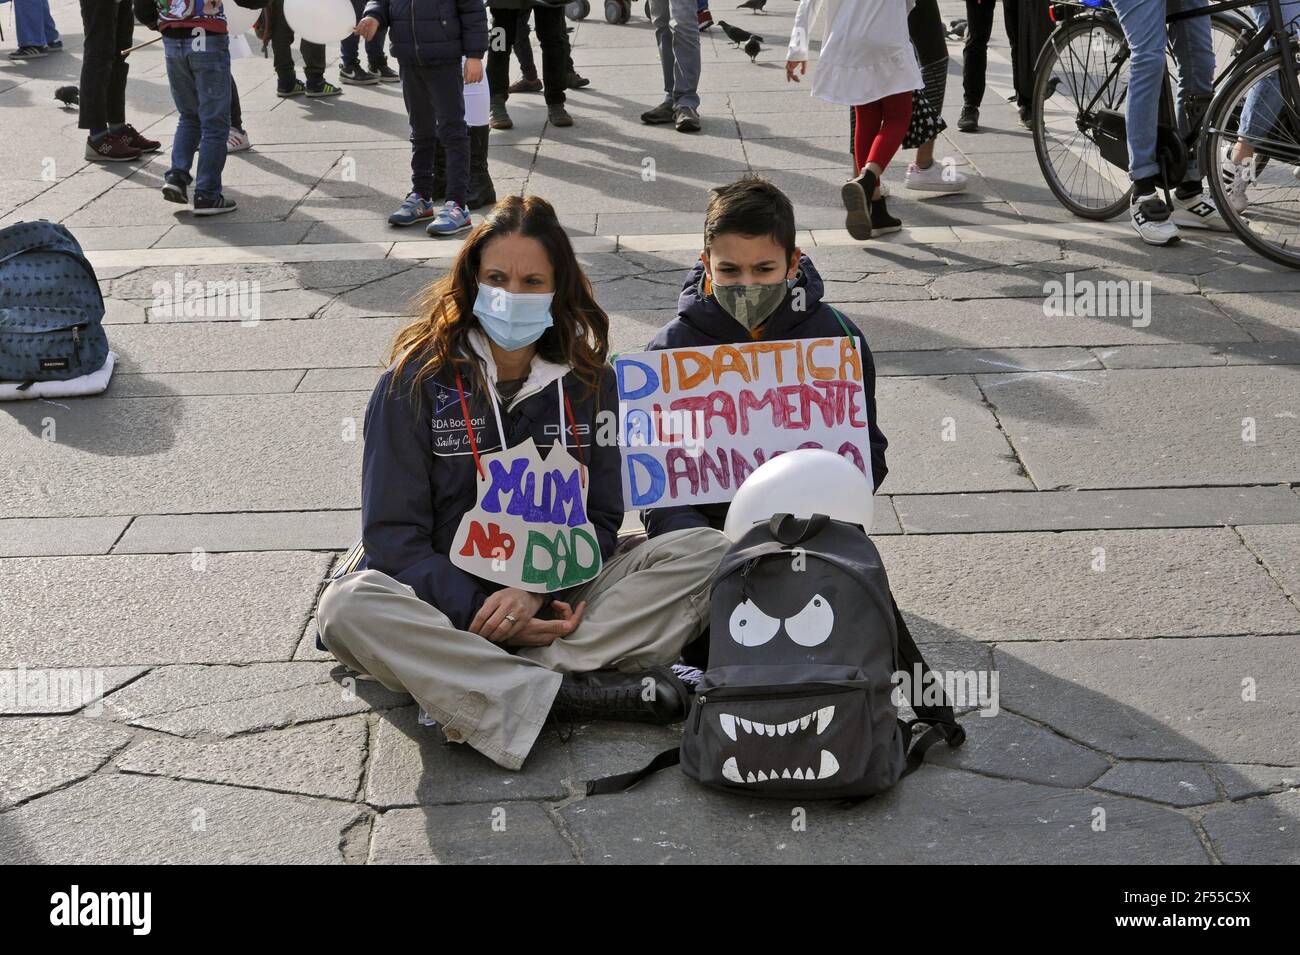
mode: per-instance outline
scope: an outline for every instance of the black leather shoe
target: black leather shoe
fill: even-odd
[[[647,670],[634,672],[602,670],[579,674],[565,674],[551,710],[551,717],[566,722],[605,720],[659,724],[668,724],[684,720],[691,693],[668,667],[654,667]]]

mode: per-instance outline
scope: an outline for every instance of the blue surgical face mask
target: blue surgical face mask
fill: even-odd
[[[507,290],[480,284],[473,311],[486,335],[505,351],[519,350],[536,342],[553,323],[550,308],[554,295],[550,293],[512,293]]]

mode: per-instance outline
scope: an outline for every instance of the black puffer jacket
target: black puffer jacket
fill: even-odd
[[[482,0],[369,0],[363,16],[374,18],[389,29],[392,54],[400,62],[428,65],[459,61],[463,57],[481,60],[488,47],[488,26],[486,9]]]

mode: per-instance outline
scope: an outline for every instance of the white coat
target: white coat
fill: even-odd
[[[890,95],[922,88],[924,84],[909,37],[907,16],[915,0],[799,0],[787,60],[807,60],[811,29],[818,12],[825,9],[825,27],[819,60],[813,72],[812,95],[829,102],[849,106],[876,102]]]

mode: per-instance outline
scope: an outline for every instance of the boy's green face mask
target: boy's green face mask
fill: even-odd
[[[713,297],[724,310],[750,331],[759,327],[781,305],[789,290],[789,285],[783,277],[778,282],[743,285],[720,285],[715,282],[711,283]]]

